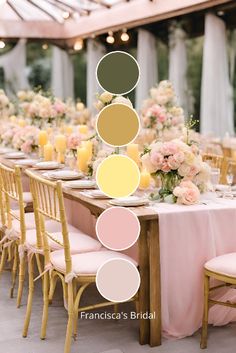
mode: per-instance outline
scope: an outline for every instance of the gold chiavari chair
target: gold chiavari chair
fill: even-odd
[[[64,353],[69,353],[70,351],[72,332],[76,338],[77,330],[78,312],[102,307],[111,305],[116,306],[116,303],[108,302],[101,303],[84,307],[80,307],[80,300],[83,293],[88,286],[95,283],[97,270],[106,261],[113,258],[120,258],[127,259],[136,265],[135,261],[126,255],[113,251],[100,249],[96,251],[72,253],[72,249],[68,229],[64,204],[62,185],[61,181],[55,182],[43,179],[30,171],[26,171],[30,178],[31,191],[33,196],[36,225],[43,239],[44,249],[45,270],[44,275],[44,303],[42,319],[41,335],[41,339],[44,339],[46,335],[46,329],[48,317],[48,309],[49,303],[52,298],[57,279],[61,279],[64,290],[64,299],[67,304],[68,312],[68,319]],[[45,219],[51,219],[57,221],[61,226],[61,244],[64,250],[51,251],[49,244],[52,236],[47,230]],[[137,301],[137,296],[129,300],[132,301]],[[81,239],[78,238],[78,244]],[[79,290],[76,289],[79,284]]]
[[[3,247],[0,268],[0,274],[3,270],[7,259],[7,255],[9,255],[9,260],[13,259],[12,272],[12,284],[10,294],[12,298],[16,281],[17,272],[19,269],[19,282],[17,300],[17,306],[20,306],[23,288],[25,268],[21,260],[22,258],[21,248],[25,241],[26,229],[35,229],[34,214],[32,213],[25,214],[25,208],[26,204],[24,201],[24,197],[21,179],[21,172],[19,166],[13,169],[0,164],[0,177],[2,185],[2,193],[4,198],[6,214],[6,228],[4,236],[1,240],[1,244]],[[19,267],[18,245],[19,246],[20,264],[20,270]]]
[[[37,255],[44,255],[43,248],[43,240],[42,231],[40,227],[40,214],[38,211],[39,206],[43,213],[45,223],[42,223],[47,230],[49,252],[52,251],[63,249],[63,244],[62,227],[59,215],[58,200],[55,188],[51,187],[53,183],[37,177],[29,170],[25,173],[29,176],[30,182],[30,188],[32,193],[35,217],[36,229],[36,238],[31,236],[26,237],[25,249],[30,252],[30,256],[28,256],[29,280],[29,285],[27,307],[23,331],[23,337],[27,337],[30,320],[34,288],[34,276],[33,267],[34,257],[37,261]],[[71,251],[73,254],[100,250],[101,246],[100,242],[92,238],[68,223],[67,228],[69,232],[68,235],[71,245]],[[44,259],[46,274],[44,270],[39,277],[43,277],[43,285],[44,301],[48,299],[48,282],[47,275],[48,263],[47,259]],[[49,300],[52,298],[56,284],[56,280],[51,288]],[[46,334],[46,327],[42,327],[41,337],[44,338]],[[42,184],[37,184],[34,178],[42,180]],[[63,281],[64,296],[66,296],[66,289]]]
[[[220,183],[224,183],[225,176],[226,160],[223,156],[219,155],[218,155],[206,153],[202,155],[202,157],[203,161],[207,163],[212,168],[219,168],[220,172]]]
[[[202,323],[202,327],[201,340],[200,347],[203,349],[207,348],[208,324],[208,316],[209,308],[215,305],[221,305],[233,308],[236,308],[236,304],[228,301],[224,302],[210,298],[210,294],[216,290],[221,287],[228,287],[232,286],[235,287],[236,283],[236,253],[231,253],[216,257],[207,262],[204,266],[204,309]],[[215,286],[210,287],[210,278],[218,281],[223,282]]]

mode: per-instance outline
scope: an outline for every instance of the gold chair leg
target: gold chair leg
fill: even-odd
[[[72,282],[69,282],[67,287],[68,289],[68,319],[66,335],[65,343],[64,348],[64,353],[70,353],[71,343],[71,339],[73,327],[74,314],[73,295],[73,286]]]
[[[209,275],[208,277],[205,273],[204,278],[204,310],[202,324],[201,341],[200,345],[201,349],[203,349],[207,348],[208,321],[209,303]]]
[[[74,296],[74,315],[73,332],[73,337],[75,341],[77,339],[78,325],[78,312],[81,298],[84,291],[89,285],[91,283],[86,283],[80,287],[78,291],[76,296]]]
[[[5,265],[7,257],[7,248],[3,248],[1,259],[0,268],[0,274],[3,272]]]
[[[16,281],[18,260],[18,248],[17,244],[14,244],[14,255],[13,259],[12,276],[12,282],[10,292],[10,298],[13,298],[14,294],[15,285]]]
[[[17,308],[19,308],[21,304],[23,290],[25,277],[26,261],[26,256],[24,253],[24,255],[20,260],[19,278],[18,290],[17,297]]]
[[[34,289],[34,256],[32,256],[29,260],[28,265],[29,283],[29,288],[27,304],[26,314],[23,331],[23,337],[27,337],[28,330],[31,316],[32,306],[33,297]]]
[[[56,273],[55,272],[51,274],[50,284],[49,295],[49,305],[52,304],[52,301],[54,294],[57,283],[58,277]]]
[[[42,318],[41,333],[40,337],[43,341],[46,337],[46,333],[48,318],[49,297],[49,274],[50,273],[46,272],[43,277],[43,313]]]

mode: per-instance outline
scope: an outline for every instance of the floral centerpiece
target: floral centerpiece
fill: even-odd
[[[14,113],[14,107],[12,103],[11,103],[4,90],[0,89],[0,116],[1,118],[5,118]]]
[[[102,94],[97,96],[97,100],[95,103],[95,108],[99,111],[100,111],[106,106],[111,104],[118,103],[125,104],[133,108],[132,102],[131,102],[129,98],[126,98],[122,96],[116,96],[108,92],[103,92]]]
[[[41,91],[35,92],[31,92],[33,91],[28,92],[22,91],[18,92],[18,97],[20,101],[19,106],[20,111],[25,117],[29,118],[32,124],[42,128],[45,124],[49,124],[53,123],[58,124],[64,119],[65,119],[66,105],[63,101],[46,92]]]
[[[154,178],[160,178],[161,182],[161,187],[157,194],[151,196],[156,200],[170,202],[176,202],[186,204],[193,204],[198,202],[200,193],[208,190],[210,175],[209,166],[203,161],[196,144],[191,145],[191,146],[178,139],[176,139],[169,142],[157,142],[152,144],[145,152],[142,157],[142,161],[144,168],[151,173]]]
[[[143,127],[146,129],[150,129],[155,132],[157,139],[164,141],[168,141],[181,136],[184,125],[184,116],[183,109],[177,105],[176,96],[172,84],[168,81],[161,81],[158,86],[150,89],[150,98],[144,101],[144,103],[141,112],[143,123]]]
[[[37,142],[39,130],[37,127],[33,126],[27,126],[23,128],[19,128],[15,133],[12,140],[12,147],[25,153],[28,154],[32,153],[37,151],[38,147],[38,140]]]

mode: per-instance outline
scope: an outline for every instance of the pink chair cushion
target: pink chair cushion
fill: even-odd
[[[206,269],[211,271],[216,272],[220,274],[229,276],[234,277],[236,277],[236,253],[231,253],[216,257],[208,261],[204,266]]]
[[[25,213],[25,219],[26,229],[34,229],[36,227],[35,224],[34,213],[32,212],[28,213]],[[20,233],[20,223],[17,219],[13,219],[12,223],[12,227],[16,230],[16,232]],[[19,210],[15,210],[17,211],[14,211],[14,214],[19,217],[20,215],[20,214]]]
[[[76,254],[84,252],[95,251],[100,251],[101,245],[98,241],[87,235],[81,232],[81,231],[70,225],[68,225],[69,235],[70,246],[72,254]],[[33,251],[37,244],[36,239],[36,230],[28,230],[26,234],[26,246]],[[48,223],[51,221],[47,221],[47,229],[52,235],[55,239],[63,243],[63,239],[62,234],[59,230],[60,229],[52,228],[56,226],[52,224],[48,227]],[[62,249],[62,246],[48,237],[48,242],[51,250],[57,250]]]
[[[75,274],[83,276],[84,275],[96,275],[99,268],[103,263],[114,258],[126,259],[132,262],[137,267],[137,263],[133,259],[123,253],[119,253],[114,251],[106,250],[100,250],[102,251],[91,252],[73,255],[72,256],[72,270]],[[55,269],[63,273],[65,273],[66,270],[64,254],[64,250],[59,250],[51,253],[50,258],[51,262]]]

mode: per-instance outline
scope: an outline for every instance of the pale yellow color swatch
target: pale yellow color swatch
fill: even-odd
[[[113,198],[126,197],[134,193],[139,186],[140,178],[140,173],[139,169],[137,165],[133,160],[126,156],[122,155],[112,155],[103,160],[99,166],[96,175],[97,184],[101,190],[108,196]]]

